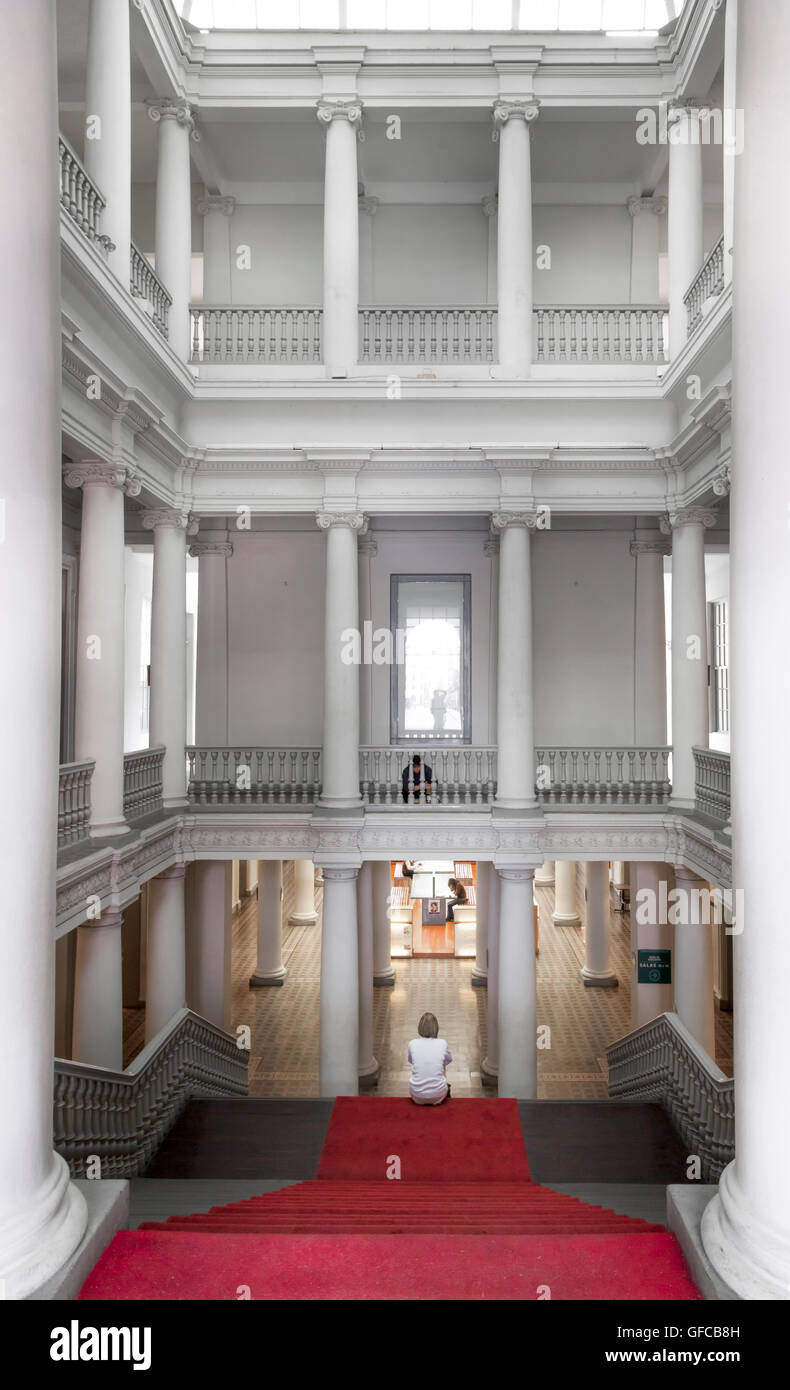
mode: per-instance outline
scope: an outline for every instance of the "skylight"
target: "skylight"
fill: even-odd
[[[199,30],[302,30],[499,31],[561,31],[647,34],[656,32],[679,17],[686,0],[171,0],[181,17]]]

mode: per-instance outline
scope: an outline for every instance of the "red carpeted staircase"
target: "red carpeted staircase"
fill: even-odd
[[[252,1298],[351,1298],[382,1299],[431,1298],[537,1298],[545,1288],[553,1299],[698,1299],[675,1240],[664,1228],[559,1194],[530,1180],[516,1101],[456,1100],[434,1109],[388,1098],[338,1098],[334,1108],[316,1179],[199,1214],[143,1225],[138,1232],[120,1232],[84,1286],[81,1298],[227,1298],[240,1283],[250,1288]]]

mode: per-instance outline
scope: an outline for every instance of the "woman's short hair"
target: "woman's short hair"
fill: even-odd
[[[418,1025],[418,1033],[420,1037],[429,1038],[434,1038],[438,1037],[439,1029],[438,1021],[434,1014],[427,1012],[421,1016]]]

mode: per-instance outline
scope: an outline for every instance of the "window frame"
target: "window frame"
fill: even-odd
[[[397,639],[399,587],[401,583],[460,583],[462,591],[461,685],[463,704],[463,723],[460,735],[409,735],[399,730],[399,701],[401,670],[397,660],[393,660],[390,672],[390,746],[439,747],[465,746],[471,744],[472,719],[471,698],[472,689],[471,668],[471,574],[457,573],[391,573],[390,578],[390,627],[393,653],[397,653]]]

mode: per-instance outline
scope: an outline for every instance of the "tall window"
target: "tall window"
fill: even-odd
[[[711,678],[710,683],[711,733],[729,733],[729,677],[728,638],[728,605],[726,601],[718,601],[709,604],[710,625]]]
[[[470,575],[429,576],[419,575],[392,575],[391,580],[391,622],[395,660],[392,667],[391,690],[391,738],[393,743],[450,743],[471,741],[470,610]]]

